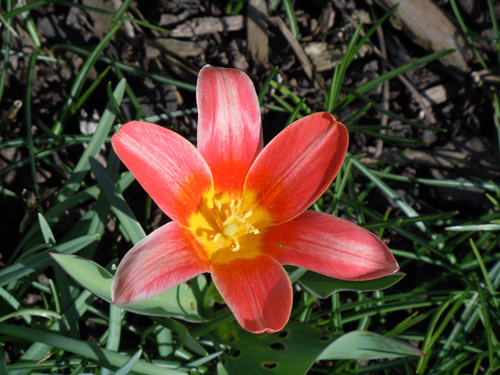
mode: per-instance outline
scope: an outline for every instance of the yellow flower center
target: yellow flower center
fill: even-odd
[[[228,197],[222,193],[218,194],[209,193],[205,195],[195,214],[189,219],[189,228],[195,235],[198,241],[203,247],[211,261],[223,262],[227,262],[235,258],[247,257],[252,256],[252,251],[258,247],[258,239],[259,229],[254,226],[256,217],[251,210],[243,209],[241,199],[236,199]]]
[[[220,201],[216,201],[212,210],[218,224],[218,230],[216,234],[207,236],[217,247],[218,250],[224,247],[229,241],[231,251],[238,251],[241,247],[238,240],[239,236],[251,233],[254,234],[258,234],[259,230],[254,227],[251,223],[247,221],[252,215],[252,211],[240,212],[241,200],[239,199],[232,199],[229,203],[222,205]]]

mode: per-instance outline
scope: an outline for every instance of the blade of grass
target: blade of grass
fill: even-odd
[[[186,326],[179,322],[173,319],[166,317],[155,317],[154,321],[156,321],[164,327],[178,334],[179,341],[186,346],[186,348],[199,355],[204,356],[208,355],[208,353],[198,342],[194,340]]]
[[[127,11],[131,4],[133,0],[127,0],[123,1],[120,7],[116,12],[112,19],[112,22],[115,23],[122,19],[126,11]]]
[[[132,370],[135,365],[140,358],[142,354],[142,350],[140,348],[124,365],[115,372],[112,374],[117,375],[128,375]],[[106,374],[105,373],[102,368],[101,373],[102,375]],[[105,369],[108,371],[110,370]]]
[[[400,137],[390,135],[371,131],[369,130],[362,130],[358,132],[368,135],[372,137],[381,139],[386,140],[392,142],[400,143],[404,143],[414,145],[422,145],[426,143],[426,141],[421,139],[417,139]]]
[[[89,308],[92,303],[96,298],[90,291],[83,290],[62,315],[65,317],[67,325],[58,324],[61,322],[56,320],[48,329],[62,335],[67,332],[69,326],[73,326],[78,319],[80,319]],[[46,357],[47,353],[51,352],[52,346],[39,342],[34,342],[22,355],[20,358],[20,362],[25,362],[34,361],[36,364]],[[8,375],[27,375],[30,371],[29,367],[28,369],[23,369],[12,371]]]
[[[419,216],[419,214],[409,205],[400,198],[393,190],[374,174],[365,166],[360,162],[353,158],[352,157],[352,162],[355,167],[360,171],[369,179],[376,184],[379,189],[388,197],[394,201],[394,202],[407,216],[412,217]],[[418,228],[424,232],[427,232],[427,229],[425,225],[421,220],[415,223]]]
[[[488,348],[488,352],[489,362],[491,366],[494,362],[495,351],[494,349],[495,343],[499,343],[498,342],[495,336],[493,327],[492,327],[488,310],[488,304],[486,301],[483,291],[483,289],[479,282],[477,282],[477,290],[479,297],[481,314],[479,315],[483,318],[481,320],[483,324]],[[496,297],[492,299],[496,302]],[[489,280],[488,276],[486,280]]]
[[[4,343],[0,343],[0,373],[5,374],[9,374],[7,367],[6,358],[6,354],[4,348]]]
[[[299,115],[299,112],[302,106],[305,102],[306,98],[303,98],[299,103],[293,110],[290,115],[285,124],[285,128],[286,127],[295,121]]]
[[[196,87],[195,85],[167,77],[160,74],[153,73],[143,70],[131,65],[126,64],[108,56],[109,57],[100,56],[97,60],[111,66],[116,65],[124,72],[130,73],[141,77],[148,78],[158,82],[171,85],[191,91],[195,91]],[[93,52],[77,46],[58,44],[51,47],[54,50],[62,50],[75,53],[84,56],[90,56]]]
[[[475,46],[475,44],[463,19],[458,6],[455,0],[450,0],[451,6],[456,19],[468,43],[471,47],[476,57],[484,70],[488,68],[486,63],[484,59],[479,51]]]
[[[34,73],[39,49],[36,47],[30,59],[26,81],[25,96],[25,111],[26,133],[26,137],[28,145],[29,158],[30,162],[31,173],[33,184],[34,194],[39,197],[40,194],[35,156],[37,152],[35,146],[34,148],[33,139],[31,105],[32,88]],[[40,202],[37,200],[38,212],[44,212]]]
[[[6,84],[8,72],[8,68],[10,61],[10,49],[12,41],[12,21],[10,18],[6,20],[6,28],[4,38],[4,51],[3,68],[0,74],[0,104],[2,101],[3,95],[5,91]],[[5,0],[6,13],[10,12],[12,9],[12,0]]]
[[[15,310],[19,310],[22,306],[15,296],[14,296],[5,289],[2,287],[0,287],[0,298],[4,301],[9,304],[11,308]],[[21,316],[28,325],[32,322],[31,316],[27,315],[29,316]],[[3,310],[7,310],[5,302],[0,308],[3,312]],[[0,316],[4,315],[0,312]]]
[[[292,100],[295,105],[296,105],[302,100],[297,95],[282,85],[273,80],[272,82],[271,80],[271,86],[276,89],[282,94],[286,96],[291,100]],[[312,114],[312,110],[306,105],[304,104],[302,109],[307,115]]]
[[[416,372],[419,373],[424,373],[429,361],[432,357],[430,353],[434,345],[439,337],[453,317],[456,312],[460,308],[469,292],[468,290],[464,290],[460,295],[438,326],[436,326],[441,316],[452,302],[454,298],[452,295],[445,303],[443,303],[433,316],[427,330],[422,349],[426,356],[420,358]]]
[[[53,261],[48,254],[49,250],[43,252],[32,256],[16,263],[1,270],[0,271],[0,286],[3,286],[11,282],[19,279],[33,272],[36,272],[46,267]],[[98,239],[98,235],[87,235],[55,246],[50,249],[51,252],[57,252],[67,254],[74,254],[89,244]]]
[[[24,308],[26,309],[21,309],[6,315],[0,317],[0,322],[6,321],[6,320],[20,316],[24,317],[25,316],[35,316],[44,318],[52,320],[57,319],[62,319],[61,315],[55,312],[49,310],[37,308]]]
[[[343,89],[349,94],[351,94],[355,96],[362,101],[370,105],[374,108],[380,112],[385,114],[392,118],[400,121],[405,124],[407,124],[413,127],[422,129],[426,130],[430,130],[438,132],[447,132],[447,129],[437,127],[433,126],[424,125],[415,121],[413,121],[397,114],[389,110],[387,110],[381,105],[372,100],[366,96],[348,88]]]
[[[147,236],[132,211],[125,201],[122,195],[115,186],[111,179],[102,166],[94,158],[90,159],[90,164],[95,175],[98,183],[102,191],[106,197],[115,214],[132,242],[132,243],[136,244],[141,240]]]
[[[103,79],[107,74],[111,68],[110,66],[107,66],[92,83],[90,87],[79,97],[78,101],[73,103],[71,107],[71,115],[75,114],[91,95],[99,85]]]
[[[486,282],[487,289],[491,296],[491,300],[494,306],[498,311],[500,308],[499,303],[496,297],[496,291],[488,274],[488,271],[479,251],[477,247],[472,238],[469,239],[471,247],[478,262],[479,266],[484,278],[485,284]]]
[[[65,103],[57,121],[52,129],[54,133],[59,135],[63,132],[64,125],[71,113],[71,109],[78,98],[89,75],[90,71],[95,64],[104,49],[121,26],[121,22],[117,22],[104,36],[98,44],[89,55],[87,59],[81,68],[71,88],[69,96]]]
[[[139,120],[146,117],[146,113],[144,111],[135,94],[129,84],[127,82],[126,89],[126,93],[127,95],[134,107],[136,112],[136,120]],[[120,80],[125,78],[120,68],[115,64],[113,66],[115,70],[115,72],[117,76]]]
[[[5,324],[0,325],[0,326],[0,332],[6,335],[20,339],[37,342],[44,343],[75,354],[83,357],[103,366],[111,368],[118,368],[124,366],[131,357],[119,354],[115,352],[105,349],[99,347],[90,342],[77,340],[57,334],[36,329]],[[138,360],[131,370],[131,373],[141,375],[185,375],[184,373],[155,365],[142,360]]]
[[[108,350],[117,352],[119,348],[120,340],[121,336],[122,314],[122,309],[110,303],[109,317],[108,332],[108,336],[106,344],[106,349]],[[135,355],[130,358],[124,366],[117,371],[126,371],[122,368],[131,369],[140,357],[142,352],[140,349]],[[113,372],[105,367],[101,369],[101,375],[109,375]]]
[[[295,39],[298,39],[299,33],[298,26],[295,14],[291,0],[283,0],[283,5],[285,9],[285,13],[289,23],[290,32],[291,32]]]
[[[454,52],[454,50],[446,50],[442,51],[436,52],[414,60],[408,63],[398,67],[375,78],[362,85],[355,89],[356,94],[362,94],[395,77],[406,72],[417,68],[428,63],[436,60],[444,56]],[[348,94],[338,105],[338,110],[344,109],[346,106],[356,99],[356,95],[352,94]]]
[[[116,116],[113,103],[109,102],[98,124],[97,129],[93,135],[91,140],[74,168],[70,177],[60,192],[56,201],[58,203],[62,202],[78,190],[81,182],[90,169],[89,158],[92,157],[96,157],[110,130]],[[126,81],[123,80],[119,82],[114,91],[115,100],[120,103],[122,99],[126,85]]]
[[[27,11],[20,14],[24,21],[26,30],[28,33],[32,41],[36,48],[41,48],[42,44],[40,40],[36,26],[32,17],[29,11]],[[22,6],[26,5],[26,0],[20,0],[18,4]]]
[[[52,232],[48,223],[44,217],[41,213],[38,213],[38,218],[40,226],[41,231],[44,238],[44,242],[48,245],[55,245],[56,243],[55,238]]]
[[[279,69],[276,65],[264,82],[260,91],[259,90],[258,98],[259,104],[262,105],[263,100],[272,80],[273,80]]]
[[[498,63],[499,67],[500,65],[500,29],[498,21],[498,14],[496,10],[494,5],[493,0],[487,0],[489,12],[490,13],[491,21],[495,36],[497,53]]]
[[[351,63],[354,58],[355,54],[357,50],[357,42],[359,38],[362,28],[362,24],[360,24],[355,30],[348,44],[344,55],[340,64],[335,68],[333,77],[332,78],[331,85],[328,96],[325,106],[325,111],[332,113],[336,112],[338,101],[344,80],[347,69]]]
[[[500,224],[475,224],[473,225],[458,225],[446,227],[445,230],[452,231],[469,231],[473,232],[482,231],[499,231],[500,229]]]
[[[429,186],[435,186],[449,188],[477,189],[483,190],[494,191],[498,188],[499,185],[493,183],[483,182],[461,181],[457,180],[444,179],[436,180],[438,179],[420,178],[416,178],[399,175],[373,170],[371,170],[372,174],[378,177],[392,180],[397,181],[410,183],[415,184],[421,184]]]

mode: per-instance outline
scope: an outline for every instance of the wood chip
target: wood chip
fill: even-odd
[[[191,37],[215,33],[224,32],[238,31],[243,29],[245,21],[243,15],[234,15],[236,16],[216,17],[211,17],[195,18],[180,25],[173,29],[170,35],[173,37]]]
[[[248,50],[252,60],[258,63],[258,64],[266,66],[269,62],[269,47],[268,28],[267,5],[265,0],[250,0],[248,3],[247,30]]]
[[[269,20],[273,25],[279,29],[287,41],[289,43],[300,62],[305,73],[310,80],[314,82],[315,88],[322,90],[325,90],[326,84],[323,78],[315,72],[314,68],[312,64],[304,51],[302,47],[292,34],[282,19],[278,17],[271,17]]]
[[[153,56],[156,54],[158,57],[163,52],[173,53],[180,57],[184,58],[198,56],[204,54],[208,45],[208,40],[196,41],[197,42],[191,41],[181,40],[173,38],[155,38],[155,39],[146,40],[146,44],[158,52],[148,51],[152,53],[148,56]]]
[[[393,15],[413,41],[417,44],[428,50],[436,52],[448,49],[456,49],[456,52],[443,57],[440,60],[442,64],[449,68],[451,72],[455,73],[459,76],[468,71],[468,66],[466,61],[471,54],[460,31],[446,16],[437,5],[430,0],[376,0],[374,1],[384,8],[388,9],[399,3]]]

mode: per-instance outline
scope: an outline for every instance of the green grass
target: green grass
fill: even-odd
[[[292,267],[287,269],[294,284],[294,304],[290,325],[285,328],[286,335],[252,336],[238,328],[227,306],[215,302],[219,298],[208,278],[197,279],[198,293],[182,291],[182,301],[162,316],[143,316],[111,305],[77,283],[50,257],[49,253],[75,254],[97,262],[112,273],[118,262],[117,254],[144,238],[152,220],[152,204],[143,191],[132,190],[133,176],[120,168],[120,162],[108,144],[118,125],[126,120],[122,107],[124,100],[132,103],[138,117],[153,122],[175,118],[196,119],[195,107],[145,118],[133,82],[140,79],[173,86],[190,96],[195,87],[181,78],[163,76],[112,57],[105,51],[118,37],[124,21],[135,23],[145,30],[168,31],[127,14],[131,1],[125,1],[111,19],[112,27],[92,48],[61,43],[47,49],[41,41],[33,16],[50,5],[44,0],[23,3],[3,0],[3,21],[10,26],[19,21],[36,48],[30,53],[14,50],[12,28],[2,27],[0,90],[0,114],[7,113],[10,107],[7,84],[9,57],[17,53],[27,59],[23,110],[25,127],[19,132],[10,128],[11,119],[3,116],[0,125],[0,150],[18,149],[23,157],[1,170],[2,180],[10,171],[25,175],[29,189],[38,197],[46,187],[39,182],[38,172],[46,168],[61,179],[57,197],[49,206],[37,201],[31,224],[12,248],[1,248],[4,266],[0,271],[0,374],[137,374],[234,374],[231,369],[241,368],[275,374],[302,374],[311,365],[310,374],[415,374],[495,374],[500,372],[499,321],[500,249],[500,186],[493,182],[467,178],[440,180],[399,175],[397,163],[366,164],[361,154],[349,154],[333,186],[314,204],[313,209],[356,221],[384,238],[391,238],[390,247],[407,276],[394,286],[391,280],[382,281],[375,292],[362,285],[347,291],[348,287]],[[392,136],[380,131],[391,127],[357,124],[369,110],[384,113],[413,129],[443,132],[442,128],[424,125],[383,108],[371,96],[372,90],[403,73],[431,63],[451,51],[443,51],[421,56],[360,85],[345,88],[344,81],[358,50],[389,16],[391,11],[372,27],[361,25],[354,30],[343,61],[335,67],[329,88],[323,93],[324,109],[335,114],[354,104],[358,110],[344,120],[352,135],[361,134],[372,141],[380,139],[401,148],[401,160],[407,147],[421,144],[422,140]],[[84,60],[61,106],[53,116],[58,119],[52,124],[37,123],[34,107],[33,86],[37,66],[50,63],[62,68],[75,55]],[[422,189],[474,190],[489,196],[489,212],[469,217],[454,209],[446,212],[416,207],[406,201],[400,192],[417,184]],[[276,80],[277,66],[264,82],[256,82],[265,117],[286,113],[282,126],[322,108],[312,108],[307,99],[296,94],[288,83]],[[106,93],[107,103],[100,108],[97,131],[88,137],[74,132],[80,108],[92,109],[91,98],[96,92]],[[273,16],[281,11],[296,39],[301,37],[292,0],[272,3]],[[0,185],[2,204],[13,202],[22,208],[20,193]],[[478,63],[493,70],[500,67],[500,47],[495,61],[483,59],[480,49],[473,46]],[[473,34],[462,17],[455,1],[451,1],[452,11],[471,44]],[[500,108],[498,96],[483,92],[496,112],[492,123],[500,130]],[[393,356],[369,355],[373,347],[360,349],[371,340],[383,348],[391,348]],[[500,34],[492,0],[488,0],[496,46],[500,46]],[[67,224],[64,214],[81,209],[82,215],[61,233],[60,227]],[[358,346],[354,355],[371,359],[362,365],[339,348]],[[180,313],[183,303],[195,305],[195,313],[187,318]],[[355,330],[372,331],[382,336],[341,336]],[[228,1],[226,10],[239,13],[245,2]],[[106,167],[97,160],[103,146],[107,146]],[[103,269],[86,262],[88,269],[104,275]],[[71,7],[78,5],[58,0],[58,6]],[[96,69],[98,78],[90,83],[90,73]],[[406,344],[419,348],[426,356],[421,356]],[[53,164],[55,155],[64,159],[60,165]],[[37,295],[36,301],[27,303],[27,297]]]

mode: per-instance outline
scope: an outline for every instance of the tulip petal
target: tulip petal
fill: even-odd
[[[156,125],[143,122],[131,122],[122,126],[112,138],[113,148],[119,157],[161,209],[172,219],[177,221],[182,225],[187,226],[189,218],[198,206],[201,201],[203,193],[209,191],[212,186],[212,179],[210,170],[203,158],[193,145],[181,136],[169,130]]]
[[[295,265],[327,276],[345,280],[360,281],[373,279],[392,274],[400,269],[397,262],[388,248],[380,239],[370,232],[351,222],[327,214],[310,211],[306,211],[295,219],[282,225],[268,228],[262,237],[262,248],[264,252],[273,257],[282,264]]]
[[[114,304],[125,305],[136,303],[154,297],[179,284],[209,270],[209,264],[206,255],[195,241],[190,232],[175,222],[170,222],[153,232],[133,247],[124,257],[118,267],[112,285],[112,299]]]
[[[262,135],[259,105],[255,89],[249,77],[241,71],[230,69],[216,68],[206,65],[199,73],[197,88],[197,101],[199,113],[198,126],[198,148],[210,167],[212,172],[216,191],[223,191],[233,195],[240,195],[246,175],[255,158],[262,148]]]
[[[257,218],[261,217],[264,222],[270,218],[272,224],[278,224],[292,219],[307,209],[328,187],[335,177],[343,162],[348,144],[348,132],[344,125],[339,122],[329,113],[323,112],[305,117],[295,122],[278,134],[264,149],[259,155],[249,171],[242,196],[242,201],[250,202],[249,206]]]
[[[292,304],[293,294],[290,280],[283,267],[272,258],[265,255],[260,255],[249,259],[237,259],[227,263],[214,263],[211,267],[212,278],[220,293],[242,327],[250,332],[259,334],[264,332],[271,333],[281,330],[289,320]]]

